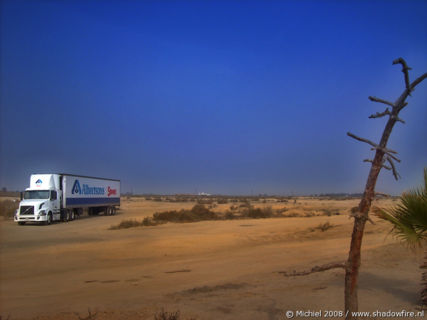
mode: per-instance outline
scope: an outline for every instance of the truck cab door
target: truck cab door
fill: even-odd
[[[57,191],[53,190],[51,190],[50,198],[52,210],[54,215],[58,214],[59,216],[60,212],[60,200],[58,197]]]

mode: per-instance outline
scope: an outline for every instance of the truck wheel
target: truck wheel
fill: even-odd
[[[62,218],[61,220],[64,222],[68,222],[69,220],[69,212],[67,209],[64,213],[63,211]]]
[[[75,217],[74,210],[71,210],[69,216],[69,220],[72,221],[76,218]]]
[[[116,208],[114,207],[112,207],[111,211],[111,215],[115,215],[116,213]]]
[[[45,223],[46,225],[50,225],[52,222],[52,214],[53,213],[49,212],[47,217],[47,221]]]

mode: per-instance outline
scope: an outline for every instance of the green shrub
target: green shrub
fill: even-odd
[[[275,216],[271,207],[257,208],[255,208],[251,206],[251,207],[248,208],[244,210],[243,209],[242,216],[249,218],[257,218],[255,219],[262,218],[269,218]]]
[[[155,226],[159,224],[159,222],[155,222],[151,217],[146,217],[142,220],[141,224],[144,226]]]
[[[226,211],[225,216],[224,214],[224,219],[228,220],[232,220],[237,218],[237,217],[234,213],[230,211]]]
[[[174,222],[193,222],[207,220],[215,220],[219,218],[215,212],[211,211],[202,204],[197,204],[190,210],[185,210],[183,209],[179,211],[175,210],[170,211],[158,212],[153,214],[153,221]]]
[[[301,215],[299,213],[295,212],[291,212],[287,214],[286,213],[286,217],[301,217]]]
[[[147,226],[155,226],[164,222],[159,221],[155,221],[150,217],[146,217],[141,221],[139,221],[135,219],[132,219],[122,220],[118,225],[112,226],[108,229],[112,230],[125,229],[134,227]]]
[[[322,209],[323,213],[323,215],[328,216],[337,215],[341,214],[338,211],[329,209]],[[358,207],[357,208],[358,210]]]
[[[197,202],[199,204],[206,204],[208,205],[213,204],[213,200],[209,199],[198,199]]]
[[[126,220],[122,220],[119,224],[115,226],[111,226],[110,229],[112,230],[121,229],[125,229],[133,227],[141,226],[142,224],[142,223],[134,219],[130,219]]]

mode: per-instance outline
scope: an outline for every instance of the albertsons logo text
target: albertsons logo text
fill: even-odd
[[[81,188],[79,180],[75,180],[74,184],[72,188],[72,194],[82,194],[89,195],[93,194],[96,195],[105,194],[105,189],[102,187],[91,187],[85,183]]]

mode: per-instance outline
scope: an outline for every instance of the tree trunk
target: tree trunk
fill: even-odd
[[[358,212],[353,215],[355,219],[354,224],[348,259],[346,264],[345,287],[345,308],[346,320],[350,320],[358,318],[351,313],[358,311],[358,300],[357,293],[359,269],[361,262],[361,248],[363,235],[366,222],[369,218],[369,212],[375,193],[375,186],[380,171],[383,167],[392,171],[397,180],[398,174],[392,161],[401,161],[394,155],[398,153],[387,148],[387,143],[396,121],[405,122],[398,117],[400,112],[407,104],[405,100],[420,82],[427,78],[427,73],[423,74],[410,84],[408,70],[410,70],[403,58],[399,58],[393,61],[393,64],[401,64],[404,75],[405,83],[405,89],[398,99],[394,103],[374,97],[368,97],[371,101],[385,104],[392,107],[391,112],[388,108],[383,112],[372,115],[368,118],[377,118],[389,116],[379,144],[373,142],[363,138],[358,137],[350,133],[346,133],[352,138],[370,144],[376,152],[373,160],[365,160],[372,163],[362,199],[359,204]],[[427,285],[427,272],[423,273],[423,283],[424,287],[422,300],[426,302],[427,298],[427,294],[425,286]],[[387,168],[384,164],[384,158],[388,161],[391,167]]]
[[[345,285],[345,301],[346,319],[356,319],[352,315],[353,312],[358,310],[357,286],[359,269],[361,261],[361,248],[363,235],[366,222],[368,218],[368,215],[375,192],[375,185],[380,171],[384,153],[377,149],[376,155],[373,161],[363,196],[359,205],[359,213],[355,215],[355,220],[353,229],[349,255],[346,266]]]

